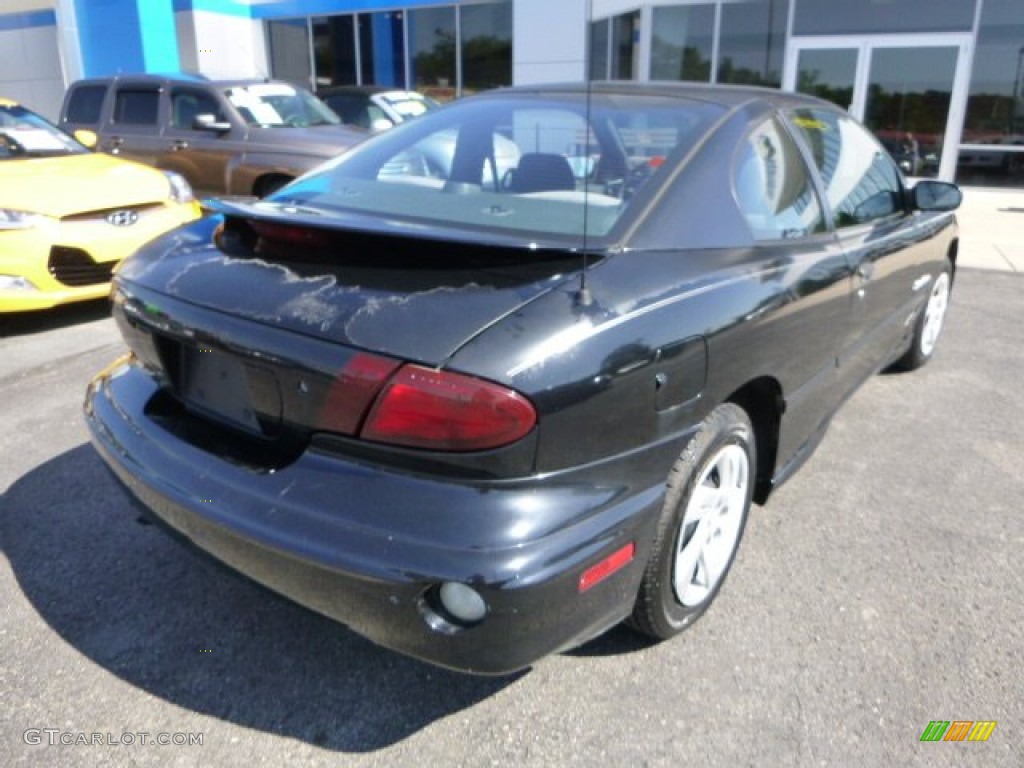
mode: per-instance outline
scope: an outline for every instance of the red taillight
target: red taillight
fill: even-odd
[[[347,435],[355,435],[368,409],[386,381],[399,366],[398,361],[359,352],[352,357],[334,379],[324,401],[317,423],[318,428]]]
[[[377,399],[360,434],[364,439],[396,445],[444,451],[474,451],[491,449],[512,443],[526,435],[536,425],[536,412],[531,403],[521,395],[500,385],[457,373],[436,370],[414,365],[404,365],[392,378]]]
[[[579,579],[578,588],[581,593],[586,591],[624,567],[632,560],[635,554],[635,542],[630,543],[616,551],[583,573]]]

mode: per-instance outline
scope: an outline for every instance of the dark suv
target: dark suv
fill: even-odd
[[[337,115],[311,93],[284,82],[264,80],[213,81],[199,75],[184,74],[173,76],[151,75],[122,75],[78,81],[69,88],[64,100],[59,123],[68,132],[87,130],[96,133],[98,149],[182,174],[200,194],[265,195],[364,139],[367,133],[342,126]]]

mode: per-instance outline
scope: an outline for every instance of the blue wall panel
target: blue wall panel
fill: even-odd
[[[204,11],[262,19],[272,19],[286,17],[310,16],[341,13],[386,10],[393,10],[406,7],[435,6],[441,4],[454,4],[459,0],[279,0],[248,6],[232,0],[173,0],[174,11]]]
[[[146,0],[137,0],[144,59],[147,72],[172,72],[180,69],[180,62],[177,41],[177,35],[173,9],[169,3]]]
[[[174,16],[170,6],[150,0],[74,0],[75,11],[80,33],[80,43],[84,76],[89,77],[108,75],[120,72],[134,73],[178,70],[179,62]]]

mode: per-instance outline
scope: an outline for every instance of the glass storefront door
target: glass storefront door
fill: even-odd
[[[875,133],[908,175],[953,179],[967,93],[967,63],[970,36],[959,34],[933,35],[922,39],[912,35],[891,36],[794,38],[788,52],[784,88],[822,97],[846,109]]]

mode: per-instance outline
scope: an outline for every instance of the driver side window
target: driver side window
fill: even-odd
[[[899,213],[903,208],[903,188],[900,173],[887,151],[860,125],[841,113],[815,109],[798,109],[791,114],[791,121],[805,139],[821,175],[837,229],[861,225]]]
[[[194,123],[196,116],[203,114],[213,114],[217,121],[225,120],[216,99],[209,94],[201,91],[186,89],[175,89],[171,95],[171,124],[173,128],[183,130],[195,130]]]

